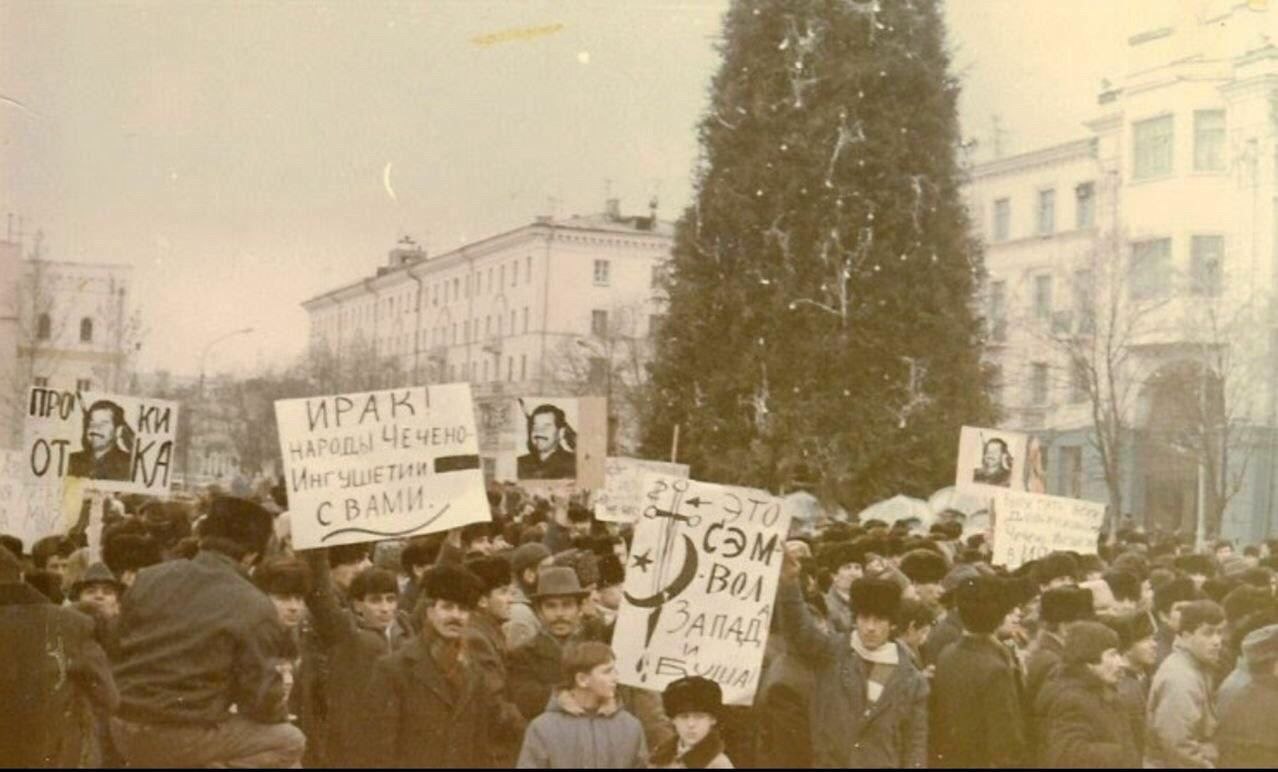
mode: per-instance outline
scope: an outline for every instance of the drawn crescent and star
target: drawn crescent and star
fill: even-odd
[[[684,533],[683,538],[685,547],[683,565],[679,573],[669,585],[655,594],[647,597],[636,597],[624,592],[625,599],[634,606],[642,608],[658,608],[684,591],[695,579],[698,566],[698,557],[695,542]],[[650,563],[649,551],[636,557],[636,567],[641,560]]]

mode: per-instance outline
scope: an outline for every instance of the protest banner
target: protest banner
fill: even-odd
[[[24,452],[13,450],[0,450],[0,532],[19,537],[28,548],[38,539],[51,534],[60,532],[59,525],[61,514],[58,497],[61,490],[53,485],[34,484],[26,470],[27,461]]]
[[[960,490],[980,489],[992,495],[999,489],[1026,491],[1028,438],[1025,434],[996,429],[964,426],[961,431],[955,486]]]
[[[762,490],[715,485],[646,471],[641,478],[642,508],[636,527],[612,644],[616,656],[620,683],[661,692],[669,682],[688,675],[699,675],[720,683],[726,704],[750,705],[758,685],[789,520],[781,500]]]
[[[469,384],[461,383],[276,401],[275,406],[289,502],[293,544],[296,549],[309,549],[430,533],[491,519],[478,452],[478,444]]]
[[[1096,554],[1098,538],[1105,514],[1106,504],[1069,498],[1024,492],[1004,491],[994,498],[992,562],[1014,570],[1023,564],[1042,557],[1054,551],[1071,551],[1081,554]]]
[[[635,523],[640,515],[641,485],[643,472],[652,472],[676,478],[687,478],[689,474],[689,465],[623,457],[607,457],[605,464],[605,485],[597,493],[594,505],[595,519],[604,522]]]
[[[66,480],[84,479],[86,489],[107,492],[165,495],[169,494],[178,414],[177,402],[106,393],[61,391],[40,387],[29,389],[24,430],[24,448],[27,459],[26,478],[33,483],[61,490]]]
[[[518,480],[522,487],[543,495],[604,487],[608,428],[606,399],[599,397],[506,396],[481,399],[476,403],[479,413],[480,447],[486,459],[492,458],[492,473],[497,479]]]

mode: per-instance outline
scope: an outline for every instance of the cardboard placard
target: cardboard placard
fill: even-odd
[[[470,385],[461,383],[276,401],[275,406],[287,487],[293,543],[298,550],[425,534],[491,519],[480,462]]]
[[[709,484],[650,472],[641,477],[644,505],[636,527],[612,644],[621,683],[660,692],[672,681],[687,675],[700,675],[720,683],[726,704],[750,705],[757,689],[790,518],[780,499],[762,490]]]
[[[961,490],[983,489],[992,494],[1001,489],[1026,490],[1026,460],[1029,436],[1021,433],[995,429],[963,426],[961,432],[955,486]]]
[[[633,523],[639,518],[642,498],[642,478],[645,471],[686,479],[689,475],[689,465],[624,457],[607,457],[605,464],[605,483],[603,488],[597,492],[594,505],[595,519],[604,522]]]
[[[1096,554],[1098,541],[1106,510],[1106,504],[1069,498],[1024,492],[1005,491],[994,498],[992,562],[1012,570],[1055,551],[1072,551],[1081,554]]]
[[[165,496],[169,494],[178,416],[178,404],[170,401],[94,392],[73,392],[34,387],[29,390],[24,431],[24,451],[27,457],[27,477],[35,484],[61,489],[65,480],[84,479],[86,488],[103,492],[137,493]]]

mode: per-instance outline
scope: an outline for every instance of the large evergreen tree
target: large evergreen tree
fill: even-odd
[[[644,426],[645,449],[650,458],[668,455],[674,425],[680,425],[679,455],[700,479],[776,488],[800,459],[821,474],[829,491],[852,507],[900,492],[923,496],[953,480],[959,425],[988,422],[993,416],[980,356],[981,330],[972,299],[984,268],[959,192],[957,82],[950,74],[939,1],[932,0],[735,0],[725,18],[722,67],[714,79],[711,104],[700,126],[702,153],[696,200],[678,224],[669,282],[670,312],[658,339]]]

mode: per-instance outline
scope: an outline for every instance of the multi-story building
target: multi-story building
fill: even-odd
[[[1219,530],[1227,537],[1256,540],[1278,529],[1274,427],[1278,426],[1278,331],[1274,313],[1278,281],[1278,211],[1278,50],[1268,36],[1278,32],[1278,7],[1213,1],[1164,4],[1127,38],[1127,72],[1117,84],[1104,83],[1086,132],[1075,141],[974,165],[966,190],[974,224],[985,244],[988,356],[1000,373],[999,397],[1008,427],[1034,431],[1046,442],[1051,492],[1103,501],[1109,498],[1095,438],[1096,408],[1122,424],[1119,452],[1124,512],[1147,524],[1193,532],[1213,495],[1227,502]]]
[[[312,347],[338,357],[365,357],[394,364],[392,378],[411,383],[472,382],[481,414],[481,451],[489,450],[495,427],[484,427],[483,414],[488,403],[514,395],[593,394],[609,397],[612,449],[624,449],[633,443],[635,420],[623,394],[643,379],[650,335],[662,317],[658,278],[672,247],[673,225],[657,219],[655,201],[648,216],[622,216],[617,199],[610,199],[603,214],[563,218],[539,217],[527,225],[432,257],[407,238],[389,253],[389,262],[374,274],[305,301]],[[484,452],[487,472],[513,480],[515,471],[496,466],[503,455]]]
[[[40,257],[39,240],[25,260],[21,243],[11,235],[0,243],[0,335],[0,344],[9,355],[0,356],[0,399],[4,406],[4,443],[15,448],[21,441],[23,409],[28,387],[35,385],[67,390],[121,391],[127,389],[132,356],[139,344],[137,325],[129,302],[132,266],[47,260]]]

